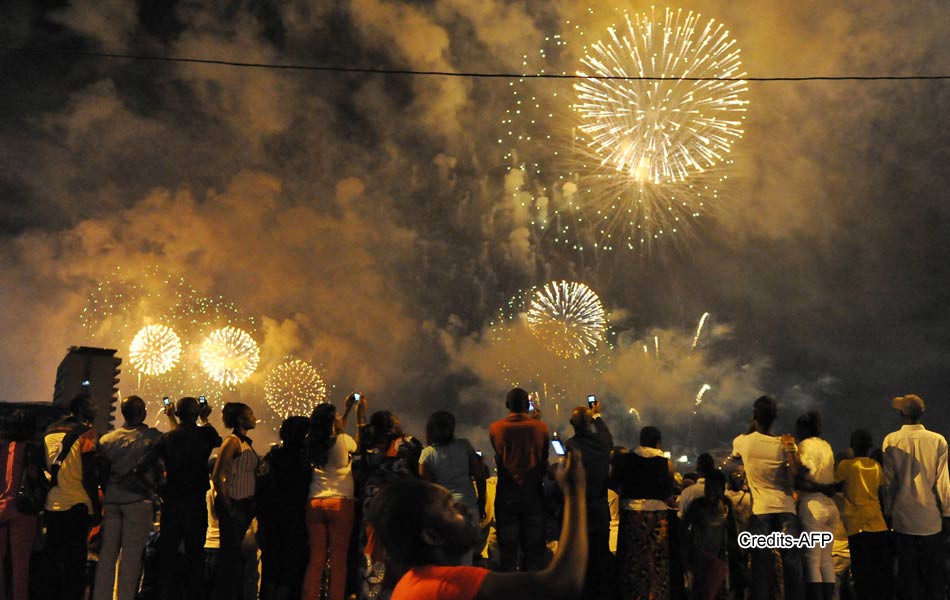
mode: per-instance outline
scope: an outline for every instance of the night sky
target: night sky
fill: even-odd
[[[950,197],[950,80],[750,82],[744,135],[728,157],[733,161],[715,215],[698,219],[687,236],[655,244],[650,253],[574,251],[533,226],[511,177],[502,119],[513,103],[509,80],[258,69],[55,54],[63,51],[205,58],[245,62],[449,71],[522,72],[524,54],[536,57],[547,36],[571,33],[565,22],[580,23],[591,40],[619,18],[605,3],[592,15],[575,2],[524,1],[159,2],[152,0],[86,0],[32,3],[14,0],[0,6],[0,45],[42,51],[34,54],[0,51],[0,337],[2,400],[50,401],[57,363],[70,345],[119,347],[117,324],[143,315],[118,315],[92,333],[79,318],[97,284],[119,272],[133,282],[153,267],[240,308],[261,348],[261,370],[231,394],[259,407],[265,371],[290,354],[320,365],[337,401],[356,388],[368,395],[373,408],[393,408],[418,436],[429,412],[443,407],[458,414],[461,432],[484,444],[484,425],[504,415],[503,396],[510,383],[498,364],[536,370],[562,390],[560,414],[546,406],[546,418],[563,430],[567,410],[591,392],[603,397],[608,420],[629,444],[637,428],[629,407],[664,430],[667,444],[691,452],[724,445],[746,428],[755,396],[768,392],[780,401],[779,429],[789,430],[797,413],[816,407],[826,419],[826,437],[841,451],[852,428],[867,427],[877,439],[900,425],[888,402],[895,395],[918,392],[927,402],[926,424],[946,434],[950,423],[945,397],[950,386]],[[742,51],[743,69],[751,76],[872,75],[950,75],[950,13],[941,1],[823,3],[721,1],[676,5],[724,23]],[[610,317],[612,349],[603,351],[600,366],[552,364],[517,321],[511,328],[516,340],[499,342],[490,325],[513,297],[556,278],[583,281],[599,294]],[[580,43],[569,43],[549,69],[572,72],[579,67]],[[698,319],[707,310],[712,318],[699,346],[689,352]],[[569,83],[539,80],[523,85],[539,95]],[[702,382],[712,387],[694,418],[694,395]],[[120,389],[132,391],[134,376],[126,364]],[[661,359],[643,354],[657,336]],[[615,4],[649,11],[649,2]]]

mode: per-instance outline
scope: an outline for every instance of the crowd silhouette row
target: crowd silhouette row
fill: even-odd
[[[170,429],[166,434],[146,425],[146,402],[134,395],[121,400],[122,426],[99,437],[93,428],[94,404],[86,393],[74,397],[65,416],[40,432],[28,412],[15,411],[3,423],[0,457],[0,565],[3,569],[3,598],[79,600],[187,599],[344,600],[451,600],[535,598],[636,600],[748,598],[793,600],[947,598],[946,536],[950,505],[947,440],[921,425],[925,402],[913,394],[892,400],[902,424],[876,447],[871,433],[858,429],[850,435],[850,448],[836,455],[823,437],[820,415],[813,411],[797,417],[794,434],[774,435],[777,405],[768,395],[755,400],[749,431],[734,438],[731,461],[700,454],[691,473],[676,473],[657,427],[643,426],[636,449],[617,447],[595,398],[571,411],[572,436],[561,441],[530,406],[528,392],[516,387],[504,399],[509,414],[489,426],[492,457],[482,457],[467,440],[455,437],[455,416],[442,410],[429,416],[424,443],[403,431],[398,417],[386,409],[367,414],[367,398],[352,393],[339,411],[332,403],[318,404],[311,415],[286,418],[280,428],[280,442],[260,458],[249,435],[257,424],[252,408],[242,403],[225,403],[220,414],[230,433],[223,439],[208,420],[213,408],[202,398],[184,397],[164,410]],[[351,436],[346,423],[355,414]]]

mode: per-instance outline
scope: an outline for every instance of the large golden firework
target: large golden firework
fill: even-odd
[[[150,376],[160,375],[169,371],[177,365],[181,357],[182,351],[182,345],[180,337],[169,327],[161,324],[151,324],[140,329],[131,342],[129,349],[129,359],[133,368],[145,375]]]
[[[205,339],[200,348],[200,362],[206,373],[216,382],[227,387],[232,387],[246,380],[257,368],[259,361],[259,350],[258,346],[251,336],[243,330],[236,327],[229,326],[212,331]]]

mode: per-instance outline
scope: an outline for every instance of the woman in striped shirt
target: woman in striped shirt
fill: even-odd
[[[252,441],[246,434],[256,426],[256,419],[251,408],[245,404],[230,402],[223,407],[222,416],[225,426],[232,429],[232,433],[224,441],[212,476],[215,494],[214,508],[219,524],[220,546],[218,562],[215,576],[214,599],[228,600],[241,598],[242,577],[236,575],[244,572],[243,558],[241,545],[254,514],[254,499],[257,473],[260,460],[252,446]]]

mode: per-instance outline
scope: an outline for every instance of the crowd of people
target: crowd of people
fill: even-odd
[[[146,425],[146,403],[135,395],[121,400],[122,426],[99,437],[93,428],[94,404],[86,393],[75,396],[66,415],[38,435],[27,413],[16,412],[4,423],[0,448],[0,565],[5,565],[3,597],[112,600],[184,599],[473,600],[524,598],[645,599],[829,599],[947,598],[946,527],[950,514],[947,440],[923,426],[924,401],[912,394],[892,400],[903,423],[876,448],[870,432],[858,429],[850,435],[850,448],[837,454],[822,436],[821,416],[812,410],[796,418],[795,434],[774,435],[778,406],[768,395],[755,400],[749,431],[735,438],[731,456],[720,462],[708,453],[697,457],[693,473],[676,473],[657,427],[643,426],[635,449],[616,446],[595,398],[571,411],[572,436],[561,441],[531,406],[527,391],[515,387],[506,397],[507,416],[490,424],[490,457],[484,458],[469,441],[455,436],[456,417],[442,410],[428,417],[424,442],[404,432],[398,416],[384,409],[368,415],[366,398],[352,393],[339,411],[333,404],[319,404],[310,416],[291,416],[280,425],[280,443],[260,457],[250,436],[257,423],[252,407],[232,401],[221,408],[222,422],[231,432],[223,439],[209,421],[213,408],[202,398],[184,397],[164,409],[170,430],[166,434]],[[347,421],[355,412],[356,426],[347,434]]]

